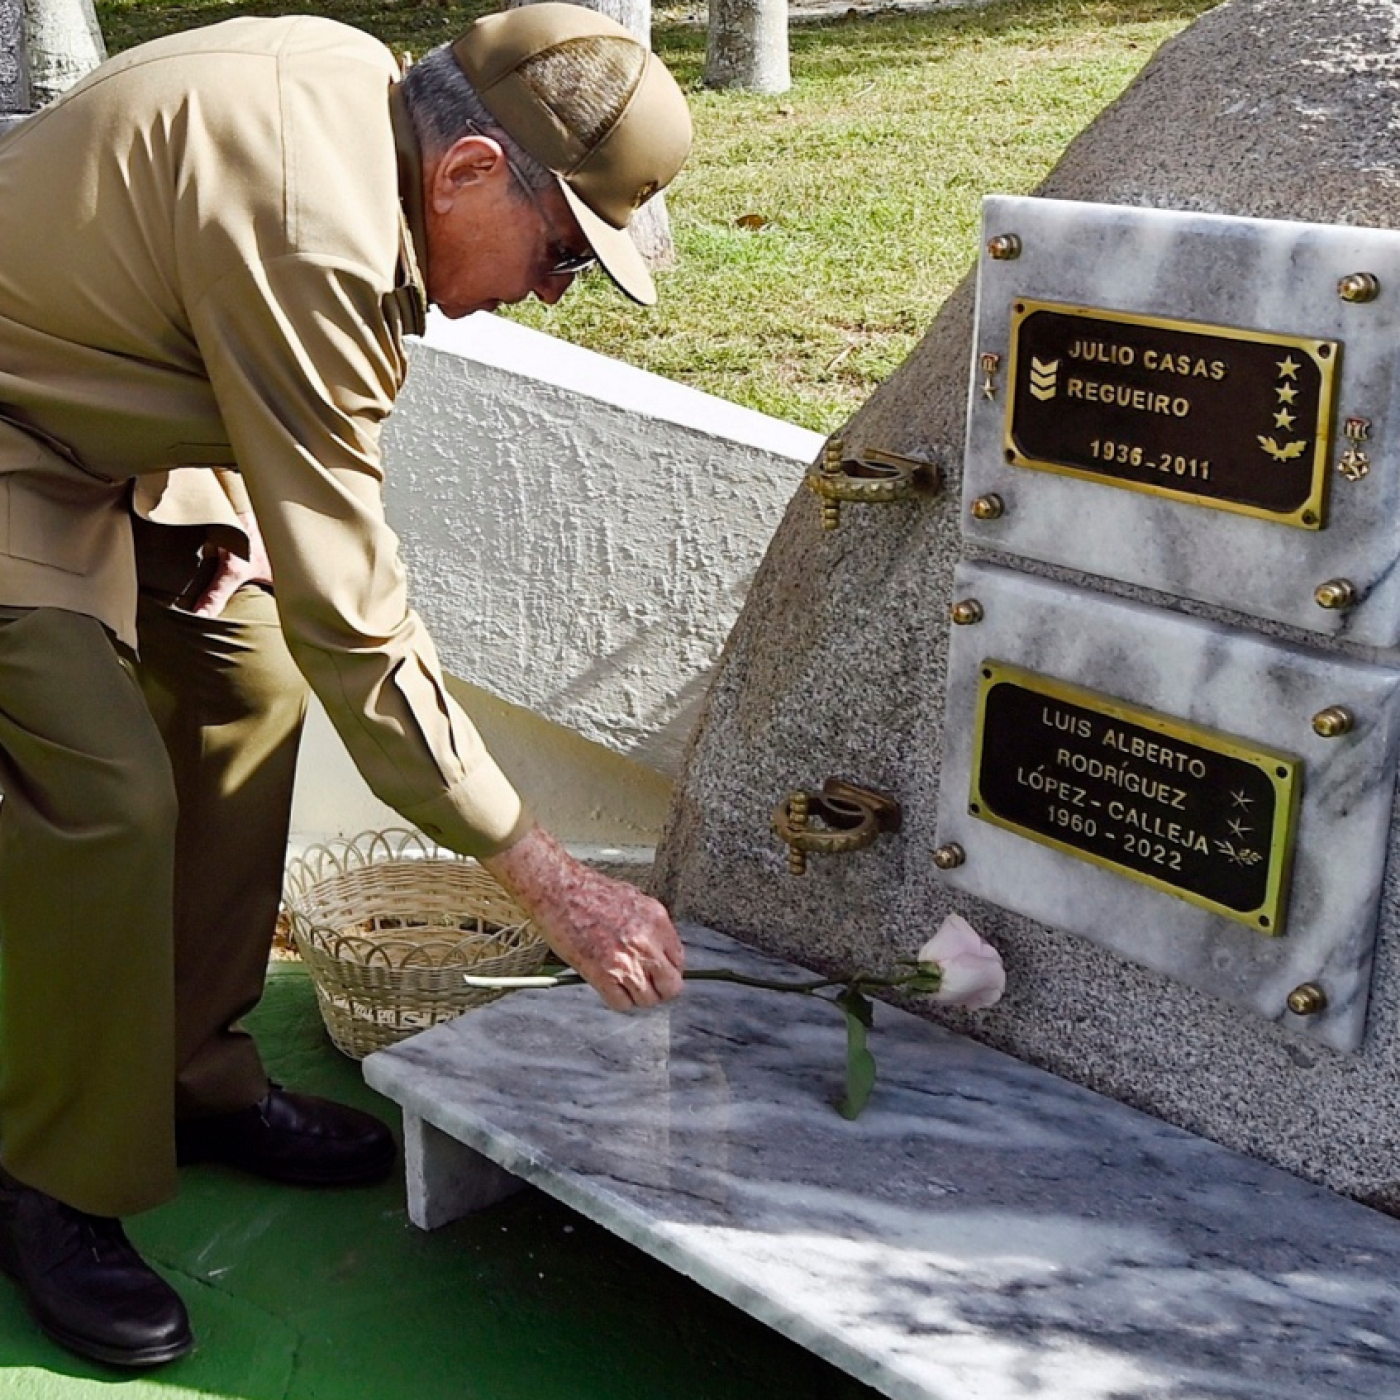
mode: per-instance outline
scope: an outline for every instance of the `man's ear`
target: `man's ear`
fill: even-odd
[[[470,133],[460,138],[445,150],[430,170],[427,180],[429,200],[437,213],[447,213],[463,192],[510,174],[503,147],[492,138]]]

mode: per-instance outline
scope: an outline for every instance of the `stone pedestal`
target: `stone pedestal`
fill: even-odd
[[[1368,1400],[1400,1393],[1400,1223],[892,1008],[879,1008],[869,1042],[881,1069],[870,1103],[855,1122],[838,1116],[845,1039],[838,1011],[815,1000],[730,985],[693,983],[682,998],[657,1011],[618,1017],[586,987],[518,993],[365,1059],[366,1080],[401,1104],[429,1153],[407,1164],[416,1221],[431,1226],[490,1203],[503,1179],[535,1185],[892,1398],[900,1400],[998,1400],[1031,1394],[1045,1400]],[[795,981],[802,973],[702,928],[683,928],[693,967],[720,965],[755,976]]]

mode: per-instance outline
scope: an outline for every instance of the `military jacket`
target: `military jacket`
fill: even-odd
[[[0,604],[57,607],[89,614],[134,643],[135,584],[130,509],[183,523],[228,518],[247,492],[272,558],[282,625],[292,652],[374,792],[415,824],[460,852],[487,854],[517,839],[529,821],[520,801],[445,688],[431,640],[410,605],[397,542],[382,516],[380,430],[406,375],[404,335],[422,327],[422,278],[405,217],[388,99],[398,65],[378,40],[331,20],[238,19],[146,44],[109,60],[56,102],[0,137]]]

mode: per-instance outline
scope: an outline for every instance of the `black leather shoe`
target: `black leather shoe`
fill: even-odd
[[[80,1356],[114,1366],[149,1367],[169,1362],[189,1352],[195,1343],[181,1297],[135,1252],[118,1220],[85,1214],[41,1192],[0,1177],[0,1267],[18,1282],[32,1316],[51,1339]]]
[[[177,1126],[177,1152],[181,1164],[215,1161],[272,1180],[308,1186],[364,1185],[384,1178],[395,1160],[395,1144],[387,1127],[368,1113],[316,1097],[293,1094],[274,1084],[261,1101],[246,1110],[181,1121]]]

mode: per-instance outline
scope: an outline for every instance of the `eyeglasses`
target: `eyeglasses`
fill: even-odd
[[[559,237],[557,227],[537,194],[515,162],[503,149],[510,172],[538,214],[550,238],[548,253],[552,261],[543,274],[548,277],[575,277],[597,266],[598,259],[591,249],[581,252],[571,249],[565,240]]]

